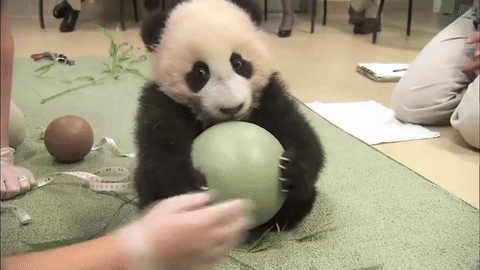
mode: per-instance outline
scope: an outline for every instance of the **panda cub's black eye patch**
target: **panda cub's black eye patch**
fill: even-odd
[[[230,58],[230,62],[233,69],[237,74],[245,78],[250,79],[252,76],[253,71],[252,64],[249,62],[243,59],[241,55],[237,53],[233,52]]]
[[[193,65],[191,70],[186,74],[186,78],[185,79],[189,88],[195,93],[199,92],[202,88],[206,85],[210,78],[210,72],[209,68],[207,64],[201,61],[196,61]]]

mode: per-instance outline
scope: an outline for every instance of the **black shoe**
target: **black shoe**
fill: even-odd
[[[367,20],[366,18],[364,23],[360,25],[356,25],[353,30],[354,33],[357,34],[368,34],[373,33],[376,25],[376,19],[372,19],[368,18]],[[381,25],[379,25],[377,29],[377,33],[381,31]]]
[[[354,25],[360,25],[364,23],[365,22],[365,18],[364,16],[365,12],[359,12],[355,11],[350,5],[348,12],[349,16],[349,24]]]
[[[72,10],[72,8],[67,1],[62,1],[61,3],[57,4],[53,10],[53,16],[58,19],[64,18],[65,14],[67,10]]]
[[[74,31],[75,27],[80,11],[78,11],[71,9],[73,10],[68,10],[65,14],[65,16],[60,26],[60,31],[63,32],[70,32]]]
[[[285,37],[289,37],[291,34],[291,30],[279,30],[278,32],[278,36],[283,38]]]

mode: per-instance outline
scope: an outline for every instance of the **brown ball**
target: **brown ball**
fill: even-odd
[[[64,163],[74,163],[80,161],[90,152],[94,142],[94,133],[89,123],[84,119],[80,117],[72,115],[67,115],[56,119],[49,124],[44,135],[44,143],[48,152],[54,157],[57,162]]]

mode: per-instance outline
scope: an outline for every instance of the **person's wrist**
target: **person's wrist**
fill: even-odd
[[[121,269],[132,270],[161,270],[158,265],[155,264],[154,255],[154,246],[152,243],[151,237],[144,233],[150,231],[142,224],[137,220],[129,224],[117,231],[116,235],[117,243],[121,250],[125,267]]]

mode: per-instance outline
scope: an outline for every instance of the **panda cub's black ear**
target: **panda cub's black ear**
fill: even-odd
[[[263,17],[262,9],[257,1],[253,0],[230,0],[231,2],[244,9],[249,15],[254,24],[258,26],[258,27],[261,26]]]
[[[176,4],[169,7],[164,10],[160,8],[153,11],[149,15],[143,22],[140,31],[141,36],[142,40],[146,47],[148,51],[152,52],[154,50],[155,46],[159,44],[161,35],[166,25],[166,22],[171,11],[179,4],[189,0],[178,0]]]

